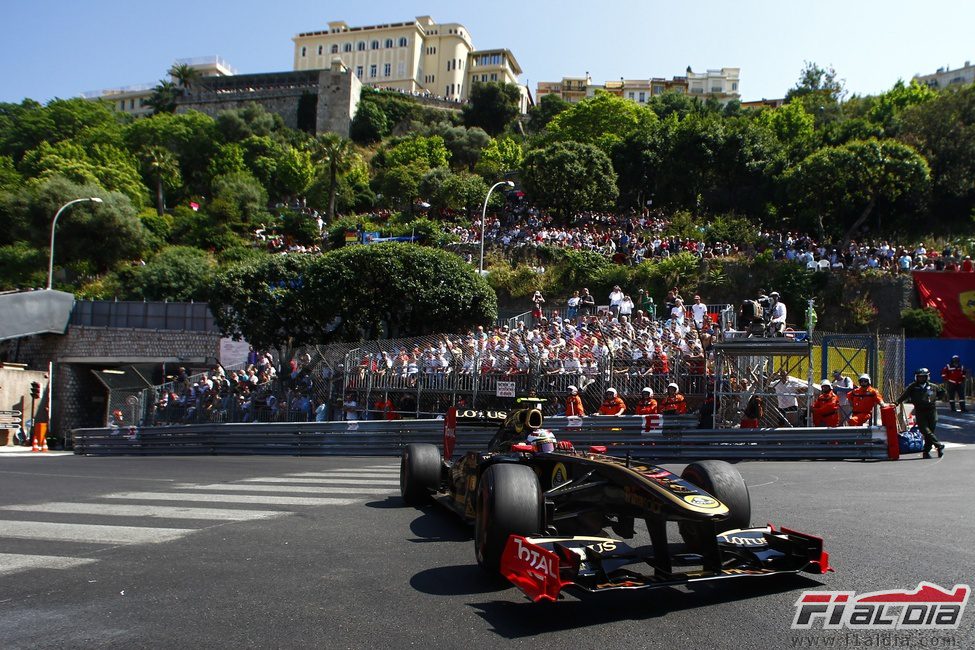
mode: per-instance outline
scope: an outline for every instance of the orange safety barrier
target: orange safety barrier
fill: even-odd
[[[47,430],[48,424],[45,422],[40,422],[34,424],[34,431],[32,447],[32,452],[45,452],[49,451],[46,441]]]
[[[885,428],[887,437],[888,459],[893,460],[899,459],[900,454],[899,450],[898,427],[896,413],[896,406],[889,404],[881,406],[881,422]]]

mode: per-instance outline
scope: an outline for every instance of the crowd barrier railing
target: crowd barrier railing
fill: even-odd
[[[561,440],[571,441],[577,449],[587,450],[590,446],[605,446],[611,455],[663,461],[683,461],[712,458],[745,460],[888,459],[887,435],[881,427],[697,430],[694,416],[656,416],[589,417],[585,418],[549,417],[544,424]],[[199,424],[176,427],[154,427],[119,429],[79,429],[72,432],[75,454],[96,456],[137,455],[264,455],[319,456],[339,455],[396,456],[410,442],[441,444],[444,421],[440,419],[419,420],[233,424]],[[486,449],[494,429],[459,426],[456,433],[457,453]]]

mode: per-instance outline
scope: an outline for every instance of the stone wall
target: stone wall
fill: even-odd
[[[286,126],[318,133],[333,132],[348,138],[352,121],[358,106],[362,85],[358,78],[337,60],[330,69],[317,71],[302,71],[232,76],[218,79],[208,79],[201,83],[200,90],[181,97],[177,104],[177,113],[195,110],[214,117],[221,111],[242,108],[251,103],[257,103],[268,111],[281,116]],[[314,123],[303,124],[301,106],[303,97],[314,104],[308,116],[314,116]]]
[[[1,354],[4,360],[27,364],[31,370],[46,371],[48,361],[54,361],[54,371],[52,435],[56,437],[73,428],[84,426],[100,426],[104,424],[106,404],[106,390],[90,371],[132,364],[202,365],[206,359],[219,356],[220,335],[216,332],[107,328],[70,326],[65,335],[47,335],[31,337],[5,343]]]

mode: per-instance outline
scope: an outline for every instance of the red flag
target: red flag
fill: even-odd
[[[939,311],[944,321],[943,338],[975,338],[975,273],[927,271],[914,271],[913,278],[922,307],[933,307]]]

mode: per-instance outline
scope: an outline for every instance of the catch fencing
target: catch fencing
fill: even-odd
[[[880,428],[818,428],[759,430],[704,430],[695,428],[695,418],[684,416],[625,416],[582,418],[551,417],[544,424],[561,440],[571,441],[581,451],[593,446],[604,447],[609,455],[664,461],[686,461],[711,458],[732,460],[759,459],[887,459],[886,433]],[[244,455],[248,454],[306,456],[341,455],[397,456],[408,443],[440,444],[445,421],[437,419],[390,422],[273,423],[253,425],[224,425],[202,424],[179,427],[157,427],[121,429],[83,429],[72,432],[76,455]],[[457,426],[455,454],[486,449],[494,430],[482,427]]]
[[[569,386],[577,387],[587,413],[596,412],[608,388],[615,388],[631,413],[646,386],[661,396],[669,383],[677,384],[692,412],[703,402],[713,364],[667,334],[657,339],[623,333],[617,324],[605,319],[592,322],[572,355],[556,336],[536,338],[525,325],[504,331],[508,344],[499,343],[502,330],[476,330],[466,335],[441,335],[310,346],[272,360],[266,369],[246,363],[234,367],[218,368],[124,396],[118,427],[219,423],[318,422],[340,420],[381,420],[436,417],[452,406],[489,410],[508,409],[514,396],[530,394],[546,399],[544,415],[561,415]],[[854,378],[867,371],[877,375],[886,398],[891,399],[904,365],[903,338],[896,336],[871,337],[875,353],[827,343],[832,334],[815,332],[809,354],[796,369],[795,377],[817,381],[822,367],[837,369]],[[722,404],[727,421],[737,422],[746,404],[734,399]],[[654,354],[657,343],[668,357],[665,365]],[[234,382],[218,379],[233,375],[240,375]],[[719,311],[719,318],[734,316]]]

